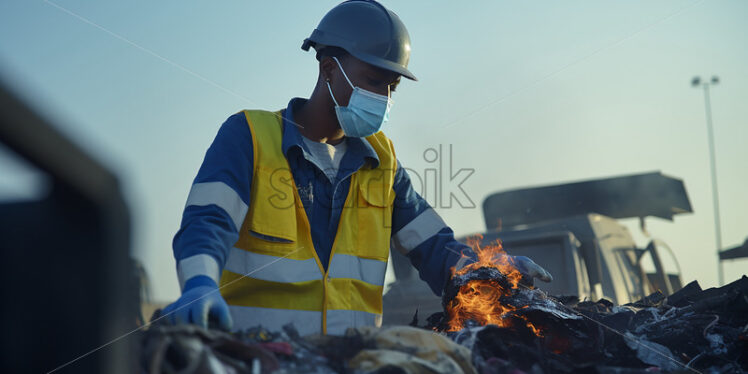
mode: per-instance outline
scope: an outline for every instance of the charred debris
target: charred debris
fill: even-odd
[[[444,332],[454,341],[472,350],[474,366],[484,372],[502,373],[517,369],[527,372],[555,373],[592,372],[650,372],[655,368],[662,371],[740,373],[748,371],[748,278],[744,277],[724,287],[704,290],[695,281],[668,297],[658,292],[636,302],[617,307],[604,298],[598,301],[580,301],[576,296],[552,297],[537,289],[519,286],[494,302],[509,306],[501,317],[502,323],[487,325],[480,323],[481,316],[475,319],[464,319],[462,329],[450,331],[449,321],[454,319],[454,301],[459,294],[477,292],[475,282],[484,282],[488,278],[492,282],[507,284],[492,268],[482,268],[455,278],[446,286],[443,301],[446,310],[428,317],[425,327]]]
[[[413,373],[424,372],[447,373],[650,373],[654,372],[695,373],[743,373],[748,371],[748,280],[746,276],[726,286],[704,290],[695,281],[668,297],[658,292],[634,303],[617,306],[604,299],[597,301],[580,300],[575,296],[554,297],[532,287],[521,285],[514,287],[497,269],[481,267],[452,278],[445,289],[443,300],[445,311],[430,316],[420,323],[416,312],[412,326],[393,326],[378,328],[349,329],[345,336],[299,336],[291,325],[278,332],[271,332],[259,327],[237,333],[227,333],[190,326],[166,326],[155,324],[142,333],[141,367],[145,372],[160,373],[236,372],[241,373]],[[504,307],[488,309],[498,323],[484,324],[487,317],[479,313],[461,321],[461,329],[450,328],[456,299],[472,285],[474,294],[482,287],[498,287],[505,291],[493,303]],[[481,284],[476,291],[475,280]]]

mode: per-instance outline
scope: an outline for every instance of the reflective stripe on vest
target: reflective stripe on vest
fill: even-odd
[[[381,324],[383,286],[389,250],[394,193],[393,182],[397,164],[391,141],[381,132],[366,138],[375,150],[381,163],[376,169],[367,165],[351,175],[349,192],[342,211],[326,273],[312,244],[310,226],[282,148],[282,124],[280,112],[244,111],[253,138],[254,166],[249,210],[241,226],[239,239],[229,253],[220,281],[221,293],[230,306],[235,331],[261,325],[271,330],[277,330],[292,322],[302,335],[317,333],[343,334],[347,327]]]

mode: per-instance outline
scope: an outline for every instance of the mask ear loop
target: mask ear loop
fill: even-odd
[[[336,56],[331,57],[335,60],[349,85],[355,90],[355,87],[349,79],[342,66]],[[328,88],[329,91],[334,102],[336,106],[340,106],[339,105],[331,89],[330,83],[328,78],[326,81]]]
[[[347,75],[342,67],[342,66],[337,58],[338,57],[331,57],[335,60],[344,76],[347,81],[352,88],[355,89],[355,87],[352,83],[347,76]]]
[[[330,85],[329,80],[330,79],[326,80],[327,86],[335,105],[336,106],[340,106],[335,98]]]

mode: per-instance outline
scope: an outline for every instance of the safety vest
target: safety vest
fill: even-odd
[[[366,138],[378,155],[381,163],[376,168],[366,165],[350,176],[350,186],[333,244],[327,271],[322,265],[313,245],[309,222],[302,204],[286,158],[282,151],[282,124],[280,112],[244,111],[253,138],[254,166],[249,209],[241,227],[239,239],[231,250],[220,279],[221,293],[229,306],[236,331],[259,325],[272,330],[278,330],[291,322],[302,335],[317,333],[342,335],[348,327],[381,324],[383,286],[390,244],[392,211],[394,198],[393,182],[397,163],[391,141],[381,132]]]

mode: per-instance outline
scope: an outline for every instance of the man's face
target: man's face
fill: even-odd
[[[379,68],[364,62],[350,55],[338,59],[341,64],[352,84],[365,90],[386,96],[390,96],[400,81],[400,74]],[[333,59],[329,57],[330,67],[330,83],[332,90],[339,105],[343,106],[347,106],[353,89],[348,83],[340,69]]]

